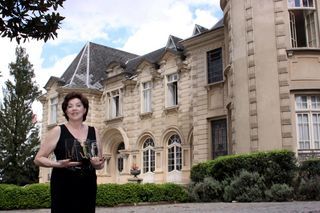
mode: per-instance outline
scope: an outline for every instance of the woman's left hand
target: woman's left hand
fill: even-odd
[[[105,159],[104,157],[92,157],[90,160],[90,161],[92,165],[95,169],[102,169],[104,167]]]

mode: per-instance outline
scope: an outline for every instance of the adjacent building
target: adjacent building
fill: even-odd
[[[192,165],[223,155],[280,149],[294,150],[300,160],[320,154],[320,63],[319,14],[320,0],[221,0],[220,4],[225,17],[209,29],[196,25],[190,38],[182,39],[170,35],[166,45],[162,48],[141,56],[88,42],[61,77],[51,77],[44,88],[48,91],[40,99],[43,105],[43,122],[42,135],[55,126],[65,121],[60,105],[66,93],[76,90],[82,92],[89,98],[90,108],[86,123],[99,129],[103,145],[103,153],[107,158],[105,169],[97,172],[99,183],[126,183],[131,176],[130,169],[134,164],[141,169],[140,177],[144,182],[161,183],[165,182],[188,183]],[[50,181],[50,169],[40,168],[40,182]]]

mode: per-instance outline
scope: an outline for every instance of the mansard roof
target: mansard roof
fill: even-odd
[[[224,27],[224,19],[223,18],[219,20],[210,30],[215,30],[219,28]]]
[[[166,46],[162,48],[156,50],[142,56],[137,57],[132,59],[128,61],[126,65],[125,72],[130,73],[128,74],[133,74],[138,66],[144,61],[154,65],[156,69],[159,66],[158,63],[167,51],[174,53],[172,54],[181,54],[183,51],[183,47],[180,43],[181,39],[177,37],[170,35],[167,42]]]
[[[52,76],[51,76],[44,87],[44,88],[48,90],[54,83],[58,83],[58,84],[62,85],[66,82],[63,82],[60,78]]]
[[[87,88],[100,90],[103,86],[102,83],[107,77],[106,71],[111,64],[119,64],[124,69],[124,73],[131,75],[135,72],[138,66],[144,61],[153,65],[157,69],[162,58],[167,52],[170,52],[177,55],[182,55],[184,50],[183,43],[183,39],[170,35],[167,41],[166,46],[141,56],[101,45],[89,42],[85,45],[67,69],[60,78],[54,77],[50,78],[45,87],[45,89],[49,89],[54,82],[57,82],[65,87],[74,88]],[[193,35],[185,40],[188,40],[203,33],[223,27],[223,17],[209,30],[199,25],[195,25]]]
[[[71,64],[63,74],[60,79],[61,81],[65,82],[65,87],[83,88],[100,89],[102,88],[102,82],[106,77],[106,73],[107,65],[113,62],[118,62],[119,64],[123,64],[129,59],[137,57],[137,55],[126,52],[112,48],[104,46],[90,42],[88,42],[79,53]]]
[[[176,50],[174,51],[178,51],[183,50],[183,46],[178,42],[182,41],[182,39],[174,36],[172,35],[170,35],[167,42],[166,47],[166,48]]]
[[[204,32],[208,31],[208,29],[204,27],[197,24],[196,23],[192,34],[192,36],[194,36],[200,34]]]

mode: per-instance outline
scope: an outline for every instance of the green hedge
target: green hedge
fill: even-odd
[[[318,176],[320,177],[320,159],[309,159],[300,163],[299,168],[299,175],[304,178],[310,178]]]
[[[188,201],[188,196],[187,189],[180,185],[170,183],[162,184],[139,184],[129,183],[124,185],[114,184],[102,184],[98,185],[97,198],[96,202],[97,206],[115,206],[121,204],[130,204],[144,202],[184,202]],[[0,184],[0,210],[5,209],[27,209],[50,208],[50,191],[49,184],[33,184],[22,187],[20,186],[4,184]]]
[[[308,159],[308,160],[301,162],[300,162],[298,175],[295,179],[295,185],[294,183],[295,191],[295,199],[304,201],[305,200],[320,200],[320,159]]]
[[[262,152],[258,152],[247,154],[243,154],[223,156],[216,159],[201,163],[193,167],[191,173],[191,180],[195,182],[199,182],[203,181],[204,177],[209,176],[219,181],[222,181],[229,178],[239,175],[240,171],[245,170],[251,172],[256,172],[263,176],[264,176],[266,186],[269,187],[273,184],[279,183],[280,184],[285,184],[292,185],[292,180],[295,174],[297,166],[296,165],[296,160],[294,152],[284,150],[276,151]]]
[[[50,207],[50,199],[49,184],[34,184],[23,186],[24,187],[14,185],[0,184],[0,209],[29,209],[42,208],[46,208]]]

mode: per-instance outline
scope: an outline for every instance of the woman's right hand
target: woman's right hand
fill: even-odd
[[[79,166],[81,165],[81,162],[76,162],[72,161],[69,159],[66,159],[62,160],[58,160],[57,162],[57,166],[55,167],[60,168],[66,168],[70,167]]]

